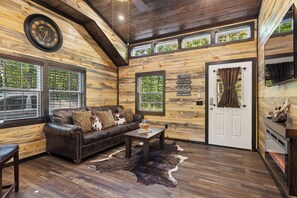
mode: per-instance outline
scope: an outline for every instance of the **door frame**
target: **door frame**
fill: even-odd
[[[231,63],[244,62],[251,61],[252,63],[252,151],[256,151],[256,140],[257,120],[257,59],[255,58],[246,58],[244,59],[238,59],[223,61],[206,62],[205,65],[205,144],[209,145],[209,107],[208,109],[209,101],[209,93],[208,95],[209,87],[209,79],[208,81],[209,75],[209,66],[211,65],[226,64]]]

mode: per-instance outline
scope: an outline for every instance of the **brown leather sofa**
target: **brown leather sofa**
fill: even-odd
[[[72,114],[73,111],[97,111],[95,110],[106,111],[110,108],[114,114],[115,112],[116,114],[118,106],[102,106],[98,107],[87,107],[72,109],[58,109],[53,111],[53,115],[51,117],[51,122],[45,125],[44,130],[46,137],[46,145],[48,153],[57,154],[74,160],[77,165],[84,158],[96,153],[124,142],[124,133],[139,128],[139,123],[143,118],[143,116],[134,114],[133,118],[133,122],[107,128],[100,131],[94,131],[86,133],[83,133],[81,128],[79,126],[73,125]]]

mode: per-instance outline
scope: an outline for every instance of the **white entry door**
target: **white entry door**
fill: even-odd
[[[248,61],[246,62],[228,63],[224,64],[210,65],[209,68],[208,87],[209,103],[207,107],[209,111],[208,118],[209,144],[231,147],[246,149],[252,149],[252,61]],[[240,104],[240,108],[226,108],[216,107],[219,101],[224,88],[222,82],[218,73],[218,69],[223,68],[231,68],[234,67],[241,67],[236,87],[238,97]]]

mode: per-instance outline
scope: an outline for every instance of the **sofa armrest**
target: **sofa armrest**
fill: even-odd
[[[136,122],[141,123],[144,118],[144,116],[139,114],[134,114],[133,117],[133,122]]]
[[[48,123],[44,126],[44,130],[45,134],[48,134],[56,136],[61,136],[65,137],[74,138],[78,135],[82,136],[83,132],[81,128],[81,127],[74,125],[67,124],[55,123]]]

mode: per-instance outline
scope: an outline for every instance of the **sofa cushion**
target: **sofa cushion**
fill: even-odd
[[[106,129],[104,129],[109,131],[109,136],[112,137],[118,135],[123,134],[125,133],[139,128],[139,124],[135,122],[131,122],[133,123],[126,123],[122,125],[113,126]]]
[[[93,113],[96,111],[108,111],[109,109],[113,112],[111,113],[118,113],[118,107],[123,108],[123,107],[122,105],[116,106],[118,105],[114,105],[112,106],[99,106],[87,107],[87,109]]]
[[[119,125],[111,127],[109,128],[113,130],[110,131],[110,137],[111,137],[122,134],[127,132],[127,127],[125,125],[126,124],[122,125]]]
[[[57,109],[52,111],[51,119],[52,121],[53,122],[65,124],[73,124],[72,114],[74,111],[77,112],[83,112],[88,110],[84,107],[83,108],[79,108],[63,109]]]
[[[84,144],[88,144],[106,139],[110,137],[112,137],[123,134],[125,133],[139,128],[139,123],[135,122],[131,122],[133,123],[126,123],[122,125],[120,125],[109,127],[100,131],[96,131],[90,132],[84,134]]]
[[[133,113],[131,109],[125,109],[124,112],[124,116],[127,123],[129,123],[133,121]]]
[[[125,123],[124,125],[126,128],[127,133],[129,131],[131,131],[139,128],[139,123],[137,122],[132,122],[130,123]]]
[[[92,130],[92,118],[91,120],[92,113],[90,111],[87,111],[83,112],[72,112],[73,116],[72,115],[74,125],[76,125],[81,127],[84,133],[88,132]]]
[[[103,129],[110,127],[115,125],[115,121],[112,114],[111,110],[107,110],[109,111],[96,111],[94,112],[100,119],[102,123],[103,127]]]
[[[89,132],[84,134],[83,143],[84,144],[88,144],[99,141],[103,140],[109,137],[110,131],[111,130],[105,129],[104,129],[100,131],[95,131]]]

